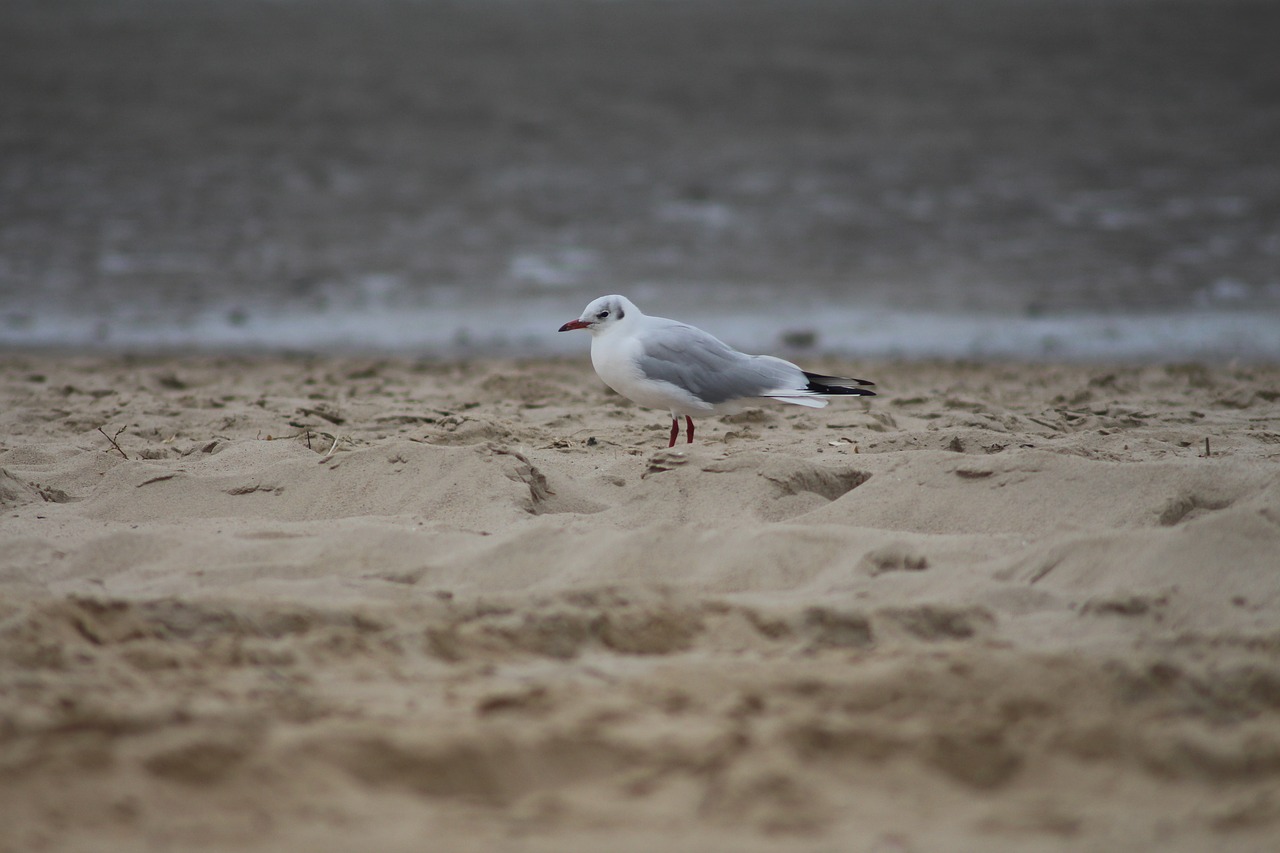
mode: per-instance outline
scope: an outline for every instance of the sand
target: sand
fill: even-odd
[[[1280,836],[1280,368],[1230,365],[1117,366],[807,362],[808,367],[877,379],[882,396],[814,411],[776,405],[699,423],[698,443],[666,450],[666,416],[634,407],[600,385],[586,359],[442,363],[373,358],[89,357],[9,353],[0,370],[0,850],[853,850],[1265,850]]]

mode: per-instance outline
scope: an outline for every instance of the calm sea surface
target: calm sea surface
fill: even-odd
[[[746,349],[837,352],[852,355],[1280,359],[1280,3],[1230,0],[288,0],[6,0],[0,7],[0,346],[142,349],[375,349],[448,355],[547,353],[585,349],[585,340],[554,332],[597,294],[624,292],[648,312],[687,319]]]

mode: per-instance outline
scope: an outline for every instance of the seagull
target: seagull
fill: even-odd
[[[687,443],[694,442],[693,415],[721,414],[739,410],[750,400],[762,398],[815,408],[826,407],[828,396],[875,396],[874,392],[858,386],[871,386],[873,382],[808,373],[793,363],[772,356],[742,354],[701,329],[674,320],[643,314],[629,299],[620,295],[607,295],[592,301],[578,318],[561,325],[559,332],[586,329],[592,334],[591,357],[595,371],[608,387],[642,406],[668,410],[673,420],[668,448],[676,444],[682,415],[687,427]]]

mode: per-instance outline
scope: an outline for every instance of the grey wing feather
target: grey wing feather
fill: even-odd
[[[671,383],[685,389],[706,402],[716,404],[739,398],[757,396],[770,391],[794,388],[798,390],[805,386],[800,369],[783,360],[768,356],[749,356],[736,351],[712,336],[694,327],[671,321],[671,325],[653,330],[645,336],[640,367],[647,378]]]

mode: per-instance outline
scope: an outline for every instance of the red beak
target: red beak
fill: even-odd
[[[588,328],[589,324],[579,319],[575,319],[561,326],[558,331],[561,332]]]

